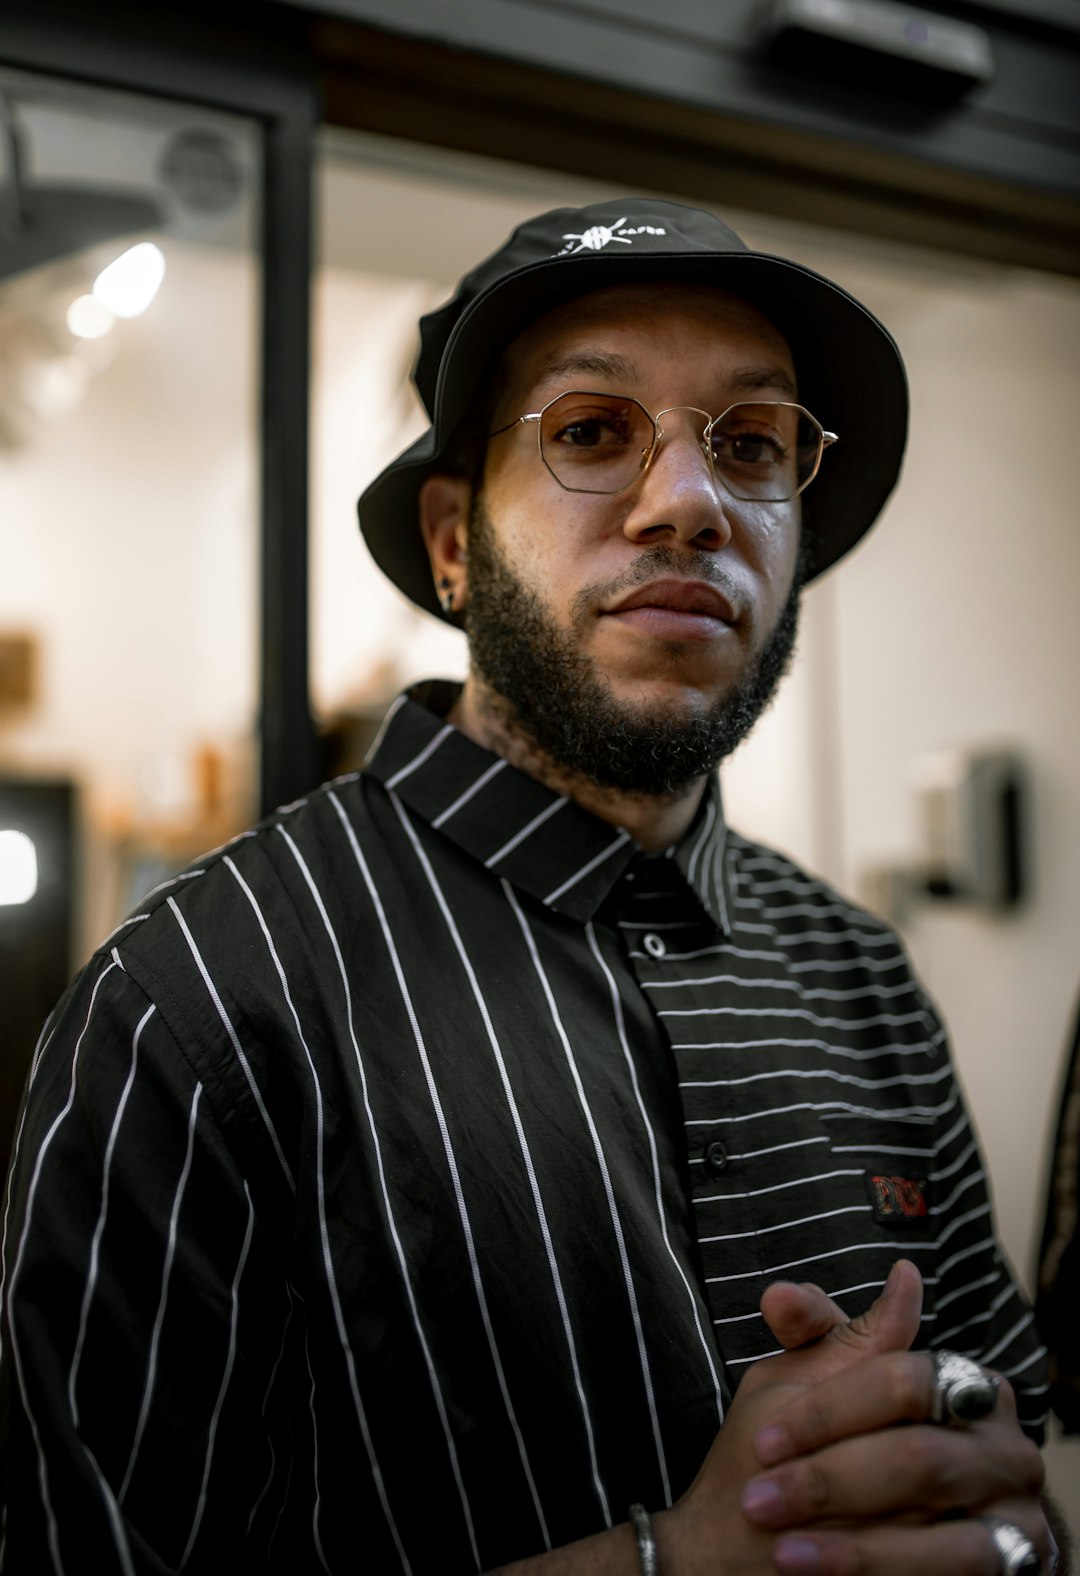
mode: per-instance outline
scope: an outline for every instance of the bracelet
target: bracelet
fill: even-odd
[[[637,1541],[642,1576],[659,1576],[659,1565],[657,1548],[653,1533],[650,1516],[642,1504],[634,1504],[629,1507],[629,1516]]]

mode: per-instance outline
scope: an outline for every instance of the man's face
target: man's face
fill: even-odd
[[[714,480],[700,442],[704,417],[677,409],[661,419],[665,437],[645,476],[617,495],[578,494],[562,489],[538,456],[535,423],[518,426],[490,441],[483,478],[470,523],[466,618],[473,671],[502,719],[568,769],[604,785],[640,793],[675,793],[707,771],[744,736],[775,688],[795,642],[799,504],[736,501]],[[794,368],[786,342],[768,320],[748,304],[709,288],[652,285],[610,288],[579,299],[532,324],[511,346],[504,363],[504,385],[491,423],[493,431],[572,388],[632,395],[650,412],[690,405],[716,416],[736,402],[796,399]]]

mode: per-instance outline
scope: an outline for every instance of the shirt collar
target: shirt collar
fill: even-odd
[[[365,772],[398,796],[411,810],[492,871],[560,913],[583,923],[590,920],[634,859],[647,857],[629,833],[600,819],[474,742],[445,720],[461,688],[445,681],[428,681],[399,695],[389,710],[365,766]],[[718,779],[713,773],[695,823],[669,854],[708,916],[726,935],[730,935],[729,871],[726,856],[727,830],[722,811]]]

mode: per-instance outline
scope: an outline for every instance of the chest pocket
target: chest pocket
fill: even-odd
[[[909,1257],[921,1271],[925,1288],[921,1345],[932,1328],[939,1251],[934,1172],[937,1161],[932,1122],[847,1114],[830,1117],[826,1123],[834,1168],[842,1173],[846,1207],[830,1219],[834,1271],[825,1286],[849,1315],[864,1311],[878,1294],[895,1260]]]

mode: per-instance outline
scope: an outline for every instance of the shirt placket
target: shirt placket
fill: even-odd
[[[719,1000],[724,985],[698,983],[730,969],[723,961],[724,936],[672,864],[651,859],[636,860],[620,884],[618,909],[629,965],[651,1009],[675,1071],[687,1161],[687,1190],[704,1283],[704,1294],[718,1349],[743,1355],[747,1325],[763,1330],[758,1308],[763,1268],[753,1199],[748,1195],[742,1158],[750,1098],[745,1086],[728,1083],[730,1054],[714,1044],[723,1034],[701,1034],[700,1027]],[[737,1383],[737,1365],[729,1376]]]

